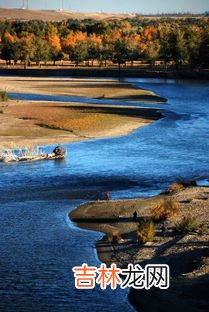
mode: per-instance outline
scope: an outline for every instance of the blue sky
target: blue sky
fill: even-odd
[[[62,1],[64,1],[64,9],[68,10],[77,11],[90,12],[88,11],[99,12],[101,11],[106,12],[131,12],[142,13],[183,12],[190,12],[197,13],[202,12],[209,11],[209,0],[129,0],[127,1],[121,0],[61,0],[29,0],[29,8],[36,9],[58,9],[62,7]],[[19,8],[22,6],[23,0],[0,0],[0,7],[3,8],[8,7]]]

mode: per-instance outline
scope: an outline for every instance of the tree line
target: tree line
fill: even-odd
[[[38,65],[52,61],[55,65],[57,61],[65,60],[69,60],[78,65],[84,61],[91,67],[96,60],[101,66],[106,66],[107,62],[111,62],[120,66],[129,62],[132,64],[137,61],[142,61],[153,65],[157,62],[164,64],[173,64],[177,67],[186,64],[193,68],[209,68],[209,20],[207,17],[197,18],[192,17],[176,19],[167,17],[156,19],[142,19],[137,17],[129,19],[117,20],[96,21],[91,19],[81,20],[74,20],[70,19],[62,22],[46,22],[37,20],[26,22],[15,21],[11,22],[0,22],[0,58],[6,61],[7,64],[22,62],[26,68],[32,61]]]

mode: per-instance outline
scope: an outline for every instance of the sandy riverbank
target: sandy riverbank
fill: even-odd
[[[209,303],[207,291],[209,283],[209,249],[208,234],[198,235],[192,232],[184,235],[175,235],[173,229],[177,221],[183,217],[190,215],[195,219],[198,224],[204,224],[205,228],[209,226],[209,188],[205,187],[189,187],[167,195],[161,195],[150,198],[112,201],[100,201],[85,204],[79,207],[70,214],[70,218],[83,228],[104,232],[106,235],[101,241],[97,242],[97,246],[98,254],[102,262],[109,264],[113,262],[117,263],[118,267],[126,267],[128,263],[138,263],[143,266],[147,263],[165,263],[170,265],[171,273],[171,287],[165,291],[154,289],[148,291],[131,289],[130,296],[131,302],[136,306],[139,311],[182,311],[182,309],[192,312],[207,311],[207,307]],[[138,221],[143,217],[150,217],[153,212],[153,208],[163,200],[172,198],[179,206],[179,211],[177,215],[169,218],[165,223],[167,230],[165,236],[161,234],[161,227],[163,223],[158,223],[156,229],[156,235],[153,242],[147,243],[143,245],[138,244],[135,233],[138,226],[138,222],[134,222],[132,213],[136,210],[139,216]],[[118,243],[111,243],[110,238],[112,234],[117,229],[123,238]]]
[[[35,94],[53,95],[66,96],[74,96],[94,98],[101,98],[108,99],[132,101],[153,102],[166,102],[166,99],[158,95],[151,91],[143,89],[138,89],[134,86],[130,84],[113,79],[79,78],[53,77],[34,77],[0,76],[0,90],[4,90],[8,92],[18,93]]]
[[[11,100],[7,102],[0,102],[0,144],[1,148],[9,148],[16,147],[64,143],[84,140],[101,137],[109,137],[125,135],[161,117],[161,115],[156,109],[144,108],[125,107],[79,103],[51,102]],[[141,101],[153,101],[159,102],[164,100],[150,91],[138,89],[128,84],[112,80],[56,78],[38,78],[10,77],[0,77],[0,90],[4,90],[8,92],[51,95],[78,96],[93,98],[100,98],[120,100]]]
[[[16,101],[10,101],[5,104],[0,104],[0,131],[0,144],[1,148],[9,148],[26,146],[45,145],[66,143],[103,137],[111,137],[125,135],[130,133],[140,127],[148,125],[155,120],[161,118],[161,113],[154,109],[106,106],[96,105],[85,105],[73,103],[51,102],[38,102]]]

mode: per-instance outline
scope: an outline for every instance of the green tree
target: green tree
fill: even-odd
[[[151,41],[147,43],[147,47],[144,53],[145,60],[151,65],[154,65],[155,63],[159,58],[159,42],[157,41]]]
[[[198,63],[201,67],[205,68],[209,68],[209,27],[202,31],[200,44],[199,48]]]
[[[80,62],[87,61],[89,59],[88,48],[88,43],[85,41],[80,41],[75,47],[71,53],[70,58],[70,60],[75,62],[77,66],[78,66]]]
[[[100,54],[99,59],[101,63],[102,66],[103,61],[106,68],[107,65],[107,61],[110,60],[111,60],[113,52],[110,44],[108,43],[104,43]]]
[[[6,61],[7,64],[11,64],[11,61],[14,60],[15,48],[15,44],[11,42],[7,41],[2,44],[1,54],[1,58]]]
[[[120,69],[122,64],[125,64],[128,59],[129,53],[126,43],[121,39],[119,39],[115,41],[114,45],[113,62],[117,63],[120,71]]]
[[[198,67],[200,62],[199,55],[200,49],[201,35],[200,31],[195,30],[188,28],[186,31],[186,42],[187,48],[188,64],[193,68]]]
[[[35,38],[34,43],[35,48],[34,51],[33,59],[36,63],[36,64],[40,66],[40,63],[43,62],[45,63],[50,60],[50,47],[47,41],[39,38]]]
[[[176,65],[177,66],[186,62],[187,60],[187,50],[186,43],[184,35],[184,31],[182,30],[178,27],[173,27],[169,29],[164,29],[162,33],[161,34],[161,43],[159,52],[160,58],[161,59],[163,60],[165,64],[171,62],[169,61],[173,61]]]
[[[19,38],[18,44],[20,51],[20,55],[19,59],[24,62],[24,68],[26,69],[27,67],[34,58],[35,49],[34,42],[34,37],[33,35],[25,34],[20,40]]]

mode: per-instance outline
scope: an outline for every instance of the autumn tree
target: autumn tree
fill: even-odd
[[[53,34],[48,37],[48,42],[50,49],[50,59],[54,62],[54,66],[57,60],[58,61],[62,59],[63,57],[62,49],[61,45],[61,41],[58,35],[57,34]]]
[[[94,34],[91,34],[87,40],[87,42],[88,48],[87,46],[88,52],[88,54],[89,60],[93,61],[92,62],[92,67],[93,65],[94,60],[99,60],[100,58],[101,53],[102,49],[102,41],[101,37],[97,36]]]
[[[81,50],[83,55],[83,57],[79,58],[83,60],[85,52],[87,55],[88,51],[87,53],[88,46],[86,42],[87,37],[86,33],[82,33],[81,31],[77,32],[70,32],[62,41],[62,46],[63,52],[69,55],[70,60],[75,60],[75,57],[78,61],[79,57],[79,50]],[[83,51],[84,45],[86,49],[86,51]],[[87,57],[86,55],[85,58]],[[79,60],[78,63],[80,62]]]
[[[204,68],[208,67],[208,36],[208,18],[193,18],[193,17],[174,19],[167,16],[163,16],[159,19],[149,19],[136,16],[134,18],[116,19],[101,21],[96,21],[92,19],[78,20],[64,20],[61,22],[47,22],[34,20],[26,22],[18,21],[0,21],[0,39],[1,37],[0,50],[1,58],[5,60],[8,64],[12,62],[16,63],[20,60],[27,66],[30,62],[34,61],[38,64],[50,60],[54,62],[63,59],[70,59],[78,64],[85,61],[94,63],[95,60],[106,66],[108,61],[117,63],[119,67],[127,61],[129,61],[133,64],[135,60],[145,61],[152,64],[159,60],[163,61],[166,64],[174,64],[178,67],[179,65],[186,64],[192,67],[200,67]]]
[[[136,61],[139,57],[139,48],[141,41],[141,36],[138,34],[133,33],[131,34],[124,37],[126,38],[124,38],[127,50],[127,60],[130,61],[131,61],[132,66],[133,66],[135,59]]]

